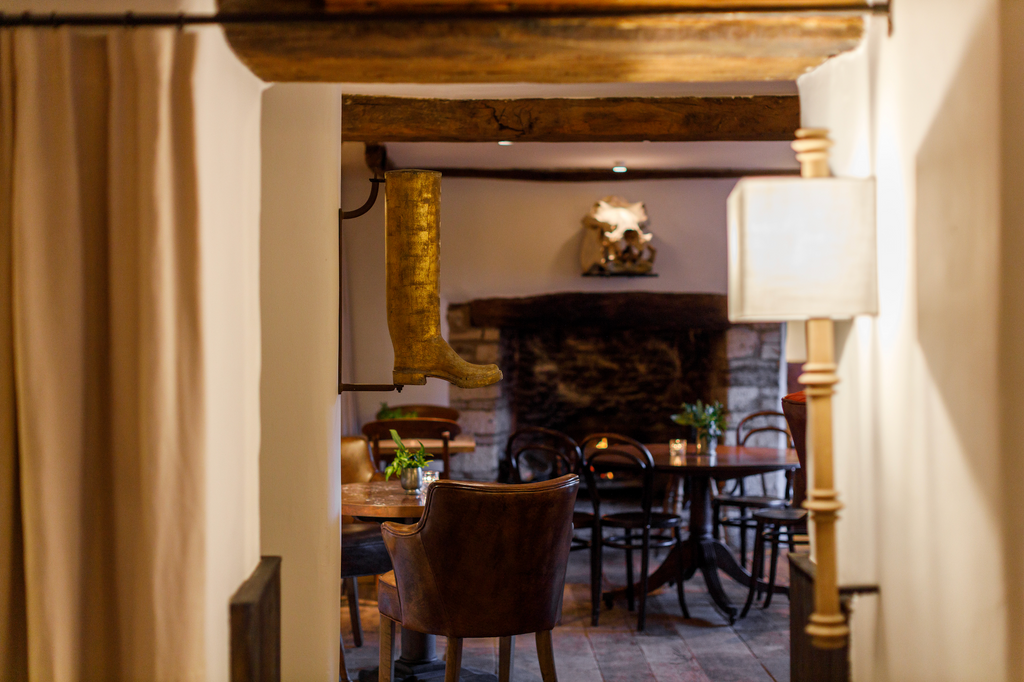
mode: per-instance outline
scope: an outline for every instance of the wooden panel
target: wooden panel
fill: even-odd
[[[848,646],[839,649],[825,650],[816,648],[811,645],[811,638],[804,630],[814,609],[814,582],[816,574],[815,566],[806,554],[789,554],[790,572],[790,622],[791,678],[792,682],[848,682],[850,675]]]
[[[501,140],[547,142],[791,140],[800,124],[799,97],[793,96],[639,98],[454,100],[350,95],[343,98],[343,137],[344,141],[385,142],[484,142]]]
[[[487,16],[467,17],[385,16],[381,14],[348,17],[336,23],[285,23],[225,26],[226,37],[239,57],[257,76],[267,81],[300,81],[410,83],[513,82],[664,82],[792,80],[834,55],[857,47],[865,29],[861,13],[782,13],[644,14],[598,17]],[[324,12],[315,0],[218,0],[222,12],[253,11]]]
[[[281,557],[265,556],[251,575],[230,599],[231,682],[279,682],[281,676],[280,657],[280,579]]]
[[[683,294],[640,292],[618,292],[614,293],[575,293],[553,294],[533,297],[478,299],[470,303],[471,324],[475,327],[546,327],[558,326],[628,329],[681,329],[702,328],[723,329],[728,327],[726,296],[718,294]]]

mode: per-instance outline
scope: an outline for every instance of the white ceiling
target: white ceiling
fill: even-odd
[[[737,81],[732,82],[682,83],[587,83],[565,84],[513,83],[448,84],[409,84],[343,83],[340,87],[345,95],[366,95],[458,99],[506,98],[578,98],[601,97],[651,97],[797,95],[797,83],[790,81]]]
[[[390,161],[397,167],[410,168],[545,169],[608,169],[620,162],[633,169],[733,168],[738,169],[800,169],[788,141],[775,142],[631,142],[609,143],[562,143],[528,142],[504,146],[493,143],[390,143],[386,145]]]

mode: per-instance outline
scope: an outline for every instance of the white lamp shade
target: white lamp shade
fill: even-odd
[[[862,314],[877,314],[877,293],[874,183],[873,179],[752,177],[741,179],[728,198],[729,316],[732,322],[781,321],[821,318],[843,319]]]

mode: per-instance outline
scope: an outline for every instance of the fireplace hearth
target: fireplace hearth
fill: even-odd
[[[726,313],[726,299],[724,295],[617,292],[613,293],[566,293],[524,298],[485,299],[449,306],[450,345],[470,362],[498,362],[506,377],[501,383],[484,389],[450,389],[451,404],[462,412],[462,428],[476,436],[477,451],[452,461],[453,474],[473,480],[494,480],[508,435],[519,425],[533,425],[559,429],[578,439],[596,431],[616,431],[650,443],[690,435],[669,419],[682,402],[721,400],[730,409],[730,426],[752,411],[778,408],[785,388],[785,367],[781,360],[782,336],[780,324],[730,325]],[[731,431],[725,442],[735,439]]]

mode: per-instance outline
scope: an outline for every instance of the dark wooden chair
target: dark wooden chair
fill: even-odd
[[[677,541],[674,534],[652,534],[652,530],[673,531],[683,525],[683,519],[678,515],[653,512],[654,484],[654,463],[651,453],[644,445],[629,437],[611,433],[600,433],[587,436],[580,445],[584,456],[583,471],[593,505],[595,517],[592,534],[591,557],[592,625],[599,625],[603,563],[602,548],[606,546],[625,550],[627,579],[626,592],[628,609],[634,611],[633,551],[641,551],[641,566],[638,620],[638,632],[645,628],[647,587],[650,549],[654,547],[670,547]],[[599,476],[607,472],[613,472],[618,480],[622,475],[639,479],[641,486],[640,510],[621,512],[601,515],[600,508]],[[684,597],[682,576],[678,576],[677,583],[679,600],[684,616],[689,617]],[[606,526],[622,533],[605,537],[603,533]]]
[[[460,417],[460,410],[445,406],[425,404],[404,404],[402,405],[391,405],[390,408],[398,408],[408,412],[414,412],[417,418],[444,419],[457,422]],[[378,419],[380,419],[380,413],[378,413]]]
[[[355,646],[362,647],[362,632],[359,606],[358,577],[383,574],[391,570],[391,565],[378,523],[361,523],[351,517],[342,517],[342,554],[340,575],[347,599]],[[367,439],[363,437],[342,437],[341,442],[341,480],[343,484],[381,480],[385,477],[377,471],[370,456]],[[344,647],[341,647],[340,671],[342,680],[347,680]]]
[[[791,493],[791,478],[786,477],[786,488],[782,497],[767,495],[767,474],[761,474],[761,495],[747,495],[745,479],[734,480],[728,492],[718,495],[712,500],[713,524],[713,534],[718,539],[721,526],[738,528],[739,537],[739,556],[741,565],[745,567],[747,559],[747,535],[756,528],[751,514],[753,510],[786,507]],[[788,445],[792,448],[792,436],[788,430],[775,425],[750,426],[751,422],[775,418],[784,419],[784,413],[772,411],[758,411],[743,418],[736,427],[737,445],[746,445],[752,437],[760,433],[775,433],[784,434]],[[728,517],[728,509],[737,509],[740,513],[735,517]]]
[[[393,645],[396,623],[417,632],[448,637],[444,680],[454,682],[460,679],[463,638],[500,637],[499,680],[512,680],[514,636],[536,632],[538,657],[544,682],[556,682],[551,632],[559,620],[572,530],[571,520],[580,478],[572,474],[548,481],[512,486],[503,484],[439,481],[429,488],[422,518],[415,526],[386,522],[381,527],[395,570],[379,579],[378,601],[381,617],[379,682],[390,682],[394,677]]]
[[[746,616],[761,588],[764,569],[764,549],[766,543],[770,545],[771,551],[769,567],[769,577],[763,609],[770,605],[775,583],[780,542],[786,542],[792,552],[797,544],[807,544],[807,511],[801,508],[806,496],[806,401],[804,391],[784,396],[782,401],[783,409],[801,465],[800,469],[795,472],[792,499],[789,507],[777,509],[763,509],[754,512],[753,517],[755,524],[754,555],[752,561],[752,580],[745,605],[739,617]]]
[[[542,427],[523,427],[510,436],[506,445],[505,459],[509,473],[508,482],[518,484],[542,480],[548,480],[570,473],[581,474],[582,455],[578,444],[569,436],[558,431]],[[574,529],[592,529],[594,517],[593,513],[574,511],[573,518]],[[589,548],[591,544],[590,538],[577,536],[574,532],[572,550]]]
[[[278,682],[281,678],[281,628],[280,624],[281,602],[280,574],[281,557],[265,555],[252,573],[231,598],[229,605],[230,633],[230,682]]]
[[[442,441],[442,456],[443,468],[440,478],[450,479],[450,462],[449,441],[461,433],[461,428],[458,423],[447,419],[429,418],[418,418],[416,419],[378,420],[369,422],[363,426],[362,431],[370,440],[374,462],[378,468],[390,458],[380,453],[380,440],[391,440],[390,430],[394,429],[404,441],[408,439],[436,439]],[[407,447],[414,445],[407,442]]]

